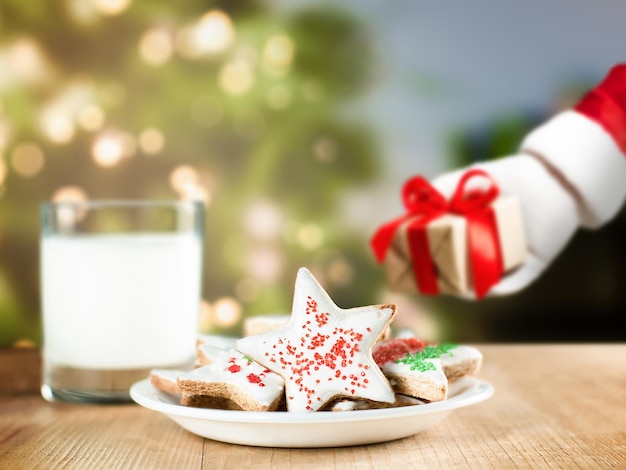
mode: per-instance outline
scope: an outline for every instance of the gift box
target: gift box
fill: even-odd
[[[404,292],[418,292],[431,295],[444,294],[464,295],[473,291],[481,299],[503,274],[510,272],[523,264],[527,255],[521,206],[517,198],[507,195],[502,196],[492,180],[490,190],[479,194],[469,192],[464,188],[469,178],[487,175],[480,170],[473,170],[460,180],[458,190],[450,201],[446,201],[440,193],[421,177],[408,181],[403,192],[408,214],[381,227],[372,241],[375,254],[384,267],[387,275],[389,286],[392,290]],[[421,194],[408,201],[416,188]]]

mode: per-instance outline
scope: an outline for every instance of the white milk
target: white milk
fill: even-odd
[[[44,358],[49,364],[90,369],[124,369],[174,366],[187,362],[193,357],[200,297],[201,257],[201,244],[193,233],[175,234],[89,235],[70,237],[47,236],[42,239],[42,272],[44,336]]]

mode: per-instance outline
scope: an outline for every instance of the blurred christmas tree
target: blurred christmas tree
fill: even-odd
[[[84,199],[201,199],[207,204],[207,223],[202,325],[205,330],[237,332],[242,315],[289,311],[296,269],[305,264],[317,274],[340,305],[349,306],[372,302],[382,276],[368,255],[365,234],[352,233],[341,221],[340,200],[343,191],[376,175],[378,157],[370,128],[346,112],[352,100],[367,89],[372,77],[371,46],[363,26],[339,10],[276,11],[263,2],[188,0],[174,4],[142,0],[65,0],[61,2],[0,1],[0,345],[11,344],[20,337],[39,342],[38,207],[43,200]]]

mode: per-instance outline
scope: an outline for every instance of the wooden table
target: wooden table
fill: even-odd
[[[479,469],[528,468],[626,468],[626,344],[567,345],[482,345],[484,365],[479,377],[493,384],[496,394],[489,400],[454,412],[433,428],[402,440],[366,446],[324,449],[280,449],[237,446],[204,439],[185,431],[167,417],[135,405],[96,406],[92,405],[51,404],[43,400],[25,378],[18,385],[19,393],[12,392],[5,380],[17,369],[35,374],[38,366],[36,352],[0,351],[0,468],[125,468],[209,469],[270,468],[466,468]]]

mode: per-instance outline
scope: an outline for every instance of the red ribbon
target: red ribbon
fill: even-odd
[[[437,280],[436,268],[430,252],[426,230],[426,226],[433,220],[448,212],[460,215],[467,219],[467,228],[469,252],[474,286],[477,298],[483,298],[491,287],[500,280],[503,270],[502,258],[495,216],[490,204],[499,196],[499,188],[488,173],[479,169],[472,169],[465,173],[459,181],[450,202],[426,180],[421,175],[408,180],[403,187],[402,198],[408,213],[380,227],[371,240],[372,249],[379,263],[383,262],[396,231],[404,223],[410,220],[407,230],[410,253],[417,285],[420,292],[431,295],[437,295],[439,291]],[[487,178],[489,185],[485,190],[467,189],[467,185],[473,177]]]

